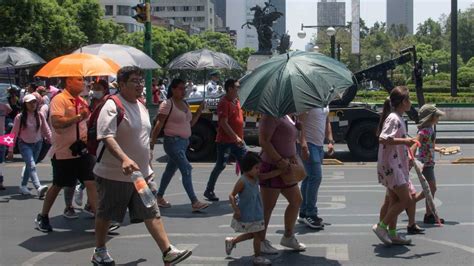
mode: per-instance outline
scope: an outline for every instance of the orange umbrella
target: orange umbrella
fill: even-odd
[[[49,62],[38,71],[35,76],[52,78],[50,77],[72,77],[101,76],[117,75],[116,74],[121,67],[108,58],[103,58],[95,55],[87,54],[68,54],[54,59]]]

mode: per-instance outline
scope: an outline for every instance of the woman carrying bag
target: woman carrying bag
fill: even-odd
[[[192,178],[192,167],[186,156],[186,151],[189,145],[189,138],[191,135],[191,127],[198,121],[205,103],[203,101],[194,116],[184,99],[185,95],[185,82],[180,79],[174,79],[170,84],[167,95],[167,99],[161,103],[157,121],[153,129],[150,143],[151,153],[153,150],[154,144],[162,129],[164,130],[164,149],[169,158],[166,168],[162,176],[157,195],[158,205],[162,208],[167,208],[172,207],[170,203],[164,199],[165,191],[176,171],[179,169],[182,175],[182,182],[185,190],[191,202],[193,212],[207,208],[209,205],[198,200],[193,189]]]
[[[277,168],[284,169],[284,173],[279,176],[265,180],[260,182],[260,187],[263,205],[265,225],[267,227],[273,210],[281,193],[288,201],[284,216],[285,231],[280,242],[280,245],[299,251],[304,251],[306,247],[295,238],[294,233],[294,227],[302,201],[302,197],[297,182],[303,178],[300,170],[303,169],[297,160],[296,142],[298,135],[298,131],[293,120],[288,115],[281,118],[276,118],[264,114],[259,122],[259,142],[262,149],[262,162],[260,172],[265,173]],[[262,253],[275,254],[279,251],[271,245],[271,242],[265,239],[261,244],[261,249]]]

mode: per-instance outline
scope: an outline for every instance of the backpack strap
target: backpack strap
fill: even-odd
[[[104,103],[110,99],[111,100],[115,103],[117,111],[117,129],[118,131],[118,127],[124,118],[125,114],[125,109],[120,99],[117,95],[108,95]],[[105,150],[105,144],[104,144],[97,158],[96,162],[100,162],[101,159]]]

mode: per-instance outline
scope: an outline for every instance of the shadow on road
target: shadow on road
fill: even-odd
[[[67,231],[60,232],[53,232],[39,236],[32,237],[18,245],[32,252],[70,252],[95,247],[95,240],[93,232]]]
[[[433,255],[440,253],[441,252],[430,252],[419,254],[415,254],[404,256],[402,255],[407,253],[412,250],[408,248],[409,246],[394,245],[388,246],[387,246],[383,244],[379,244],[377,245],[373,245],[374,247],[374,252],[377,257],[387,258],[394,259],[392,258],[409,259],[417,259]],[[409,245],[412,247],[415,245]]]
[[[312,256],[305,255],[305,252],[297,252],[289,250],[283,250],[277,255],[270,256],[272,255],[264,256],[271,261],[272,265],[336,265],[342,265],[337,261],[328,259],[324,257]],[[227,257],[229,260],[228,265],[236,266],[239,265],[253,265],[253,256],[242,256],[244,257],[237,258]]]
[[[190,203],[186,204],[174,205],[170,208],[160,208],[161,215],[165,217],[184,218],[205,218],[217,216],[222,216],[228,214],[233,213],[233,211],[228,200],[226,201],[221,201],[210,203],[208,208],[198,212],[192,212]]]
[[[144,263],[148,261],[147,260],[142,258],[140,258],[140,259],[126,263],[122,263],[118,264],[115,265],[131,266],[136,266],[140,264],[140,263]]]

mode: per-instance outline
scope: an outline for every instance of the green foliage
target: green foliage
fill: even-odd
[[[0,2],[0,24],[3,28],[0,32],[0,46],[18,46],[27,48],[37,53],[46,60],[69,53],[83,45],[94,43],[115,42],[120,35],[125,33],[123,27],[114,22],[101,19],[102,9],[97,0],[82,0],[78,1],[66,0],[59,1],[49,0],[4,0]]]
[[[466,67],[474,68],[474,57],[471,57],[466,64]]]
[[[458,73],[458,85],[461,86],[469,86],[474,83],[474,69],[471,71],[465,71]]]

